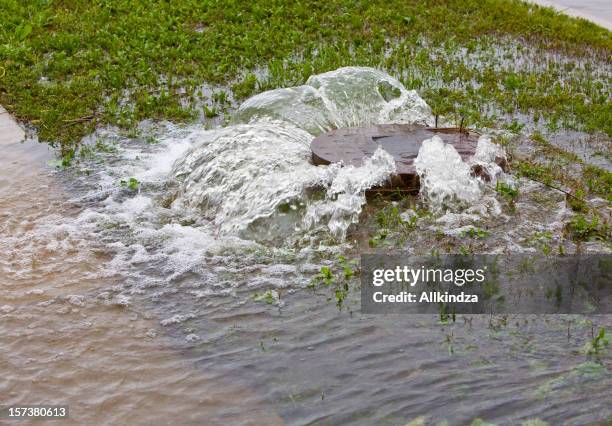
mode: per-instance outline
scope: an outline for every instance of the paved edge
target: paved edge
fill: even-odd
[[[25,134],[24,130],[20,127],[10,114],[0,105],[0,145],[6,145],[23,141],[25,138]]]
[[[583,18],[611,31],[612,31],[612,21],[602,18],[584,11],[561,5],[552,0],[527,0],[528,2],[542,6],[546,7],[550,7],[561,13],[565,14],[569,16],[579,18]]]

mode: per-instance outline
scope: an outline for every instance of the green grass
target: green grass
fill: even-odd
[[[407,87],[416,89],[440,115],[465,117],[470,124],[490,125],[498,123],[502,114],[527,113],[551,125],[612,134],[610,94],[610,61],[612,44],[609,32],[586,21],[571,18],[515,0],[404,0],[382,1],[329,0],[325,2],[303,1],[255,0],[250,2],[189,0],[174,1],[150,0],[3,0],[0,5],[0,102],[19,119],[37,127],[40,139],[61,145],[64,153],[73,149],[81,137],[100,125],[112,124],[128,129],[143,119],[167,119],[177,122],[212,119],[232,106],[229,95],[239,99],[270,88],[303,83],[309,75],[349,65],[376,66],[399,78]],[[544,64],[533,69],[515,69],[511,53],[495,50],[519,39],[527,40],[537,59],[539,52],[557,52],[577,58],[566,63],[562,69]],[[466,64],[464,55],[483,51],[482,66]],[[599,58],[604,70],[580,63],[579,57]],[[483,111],[483,102],[494,105],[499,112]],[[518,126],[513,119],[508,122],[511,129]]]

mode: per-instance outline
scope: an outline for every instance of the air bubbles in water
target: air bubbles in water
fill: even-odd
[[[459,154],[452,145],[444,143],[440,137],[435,136],[423,142],[414,163],[420,179],[420,193],[429,203],[431,208],[443,211],[459,206],[467,206],[477,201],[481,195],[481,190],[478,180],[472,177],[469,165],[464,162]]]
[[[304,223],[310,227],[320,222],[324,218],[328,218],[328,228],[333,235],[342,240],[345,236],[348,228],[351,224],[358,222],[359,214],[366,201],[365,193],[367,189],[383,184],[395,171],[395,159],[380,146],[371,157],[367,159],[361,167],[351,166],[336,168],[337,172],[327,190],[325,199],[311,204],[304,219]]]
[[[196,208],[213,221],[219,232],[259,241],[278,241],[302,232],[319,230],[322,224],[338,239],[343,239],[349,226],[356,222],[365,200],[365,190],[382,183],[396,170],[392,157],[381,149],[361,167],[334,165],[318,167],[311,164],[309,146],[314,136],[328,129],[350,126],[363,126],[393,122],[431,124],[432,118],[429,106],[413,91],[408,91],[396,80],[386,74],[370,68],[349,67],[310,77],[305,86],[273,90],[257,95],[244,103],[235,115],[234,125],[202,135],[191,150],[174,164],[173,175],[180,183],[178,193],[173,205],[175,209]]]
[[[459,154],[453,146],[445,143],[440,137],[434,136],[433,138],[425,140],[422,144],[415,162],[415,166],[420,178],[420,193],[431,209],[439,212],[456,211],[477,207],[482,200],[485,187],[484,175],[491,185],[503,176],[503,171],[499,164],[505,161],[506,156],[502,147],[493,143],[488,136],[480,136],[475,154],[468,162],[464,162]],[[475,175],[473,166],[479,166],[483,171],[480,176]],[[496,202],[492,199],[495,214],[499,212],[499,208]]]

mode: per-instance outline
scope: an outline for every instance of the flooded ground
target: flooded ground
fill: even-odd
[[[364,315],[359,312],[358,280],[351,281],[351,291],[339,310],[331,288],[310,285],[323,264],[333,267],[339,254],[352,258],[373,246],[369,228],[381,212],[374,202],[366,206],[364,191],[390,173],[384,159],[353,169],[310,165],[308,143],[316,133],[343,123],[357,125],[385,122],[429,122],[434,119],[418,95],[382,73],[366,69],[347,69],[310,78],[308,85],[260,94],[240,108],[232,125],[215,130],[143,122],[139,138],[126,138],[114,129],[103,129],[88,138],[80,159],[69,169],[48,162],[51,152],[34,142],[3,147],[0,207],[1,227],[0,351],[2,363],[1,404],[68,404],[74,424],[373,424],[470,424],[478,419],[497,424],[519,424],[536,418],[553,424],[603,424],[612,417],[612,376],[610,352],[589,353],[588,346],[600,328],[612,329],[612,316],[458,316],[456,323],[441,323],[438,316]],[[536,183],[517,179],[521,192],[512,213],[493,189],[478,186],[478,200],[457,212],[423,214],[418,198],[396,204],[402,217],[417,216],[412,233],[400,241],[375,240],[414,253],[427,253],[433,248],[454,253],[467,246],[472,252],[542,252],[542,244],[572,253],[577,245],[563,236],[564,221],[571,216],[562,193]],[[604,241],[583,244],[585,251],[610,252]],[[477,184],[467,176],[457,190]]]
[[[271,407],[253,391],[212,372],[207,372],[182,354],[174,341],[163,331],[158,318],[147,309],[97,302],[84,295],[97,295],[97,289],[122,284],[122,276],[103,270],[110,256],[103,245],[78,230],[73,221],[83,209],[80,205],[69,201],[70,183],[63,174],[47,164],[53,153],[47,145],[31,142],[3,146],[0,179],[1,252],[0,259],[2,282],[0,289],[0,355],[2,374],[0,392],[2,405],[37,404],[57,404],[70,406],[70,424],[224,424],[233,423],[283,424]]]

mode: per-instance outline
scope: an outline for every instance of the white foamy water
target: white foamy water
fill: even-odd
[[[327,190],[325,199],[309,205],[304,221],[307,226],[311,227],[320,222],[322,218],[328,218],[328,228],[332,234],[344,239],[348,226],[358,222],[359,214],[363,206],[366,202],[365,191],[370,188],[383,184],[396,170],[395,159],[379,146],[371,158],[367,159],[361,167],[348,166],[341,168],[334,168],[337,172]]]
[[[504,150],[500,145],[493,143],[490,137],[486,135],[484,135],[479,138],[475,153],[468,163],[471,165],[477,165],[481,166],[486,174],[490,179],[491,184],[495,184],[498,178],[503,177],[503,169],[498,165],[497,161],[506,161],[506,154]]]
[[[423,141],[414,165],[420,178],[420,195],[428,204],[431,209],[438,212],[449,212],[467,210],[467,213],[496,214],[500,213],[499,203],[492,197],[484,197],[486,185],[482,178],[473,174],[472,167],[479,164],[490,179],[489,185],[494,185],[497,180],[504,177],[503,169],[495,162],[499,159],[505,159],[506,155],[502,147],[493,143],[489,136],[480,136],[475,153],[467,162],[463,160],[457,151],[452,145],[444,143],[442,139],[437,136]]]
[[[380,149],[360,167],[335,165],[319,168],[309,162],[311,135],[289,123],[273,120],[261,119],[250,124],[235,125],[207,135],[183,158],[175,166],[173,174],[181,183],[177,198],[172,205],[174,209],[196,208],[209,218],[220,233],[262,240],[272,240],[327,223],[327,230],[342,240],[348,227],[355,222],[365,200],[365,191],[373,186],[381,184],[395,171],[395,164],[391,155]],[[323,199],[316,201],[316,191],[324,195]]]
[[[306,285],[308,280],[302,271],[282,269],[295,263],[294,257],[284,263],[283,256],[309,257],[311,253],[337,253],[351,226],[357,222],[365,201],[365,190],[384,182],[396,170],[392,157],[381,149],[359,167],[341,165],[315,166],[310,161],[310,143],[322,126],[314,128],[304,123],[325,122],[326,126],[371,124],[395,120],[406,122],[427,122],[431,117],[428,107],[414,92],[407,91],[392,78],[376,70],[361,68],[345,68],[309,79],[321,103],[313,106],[297,94],[289,101],[289,93],[297,93],[302,89],[283,89],[284,107],[274,103],[279,91],[267,92],[256,96],[259,107],[247,120],[243,114],[254,101],[247,101],[235,123],[225,128],[206,130],[199,126],[180,127],[169,124],[143,123],[141,129],[148,137],[141,139],[123,137],[113,129],[99,130],[85,141],[89,146],[104,145],[94,156],[81,158],[77,166],[65,172],[72,174],[71,204],[79,205],[79,211],[71,221],[60,221],[65,230],[86,240],[95,240],[109,251],[108,267],[95,273],[97,279],[123,274],[126,282],[121,287],[99,289],[102,298],[123,306],[142,293],[155,301],[176,290],[176,285],[194,274],[202,278],[202,287],[189,290],[197,297],[207,294],[230,294],[244,284],[244,271],[264,267],[272,255],[279,269],[265,274],[265,280],[252,279],[248,285],[259,288],[287,286],[287,273],[293,274],[292,285]],[[138,184],[131,188],[127,184],[132,178]],[[57,244],[64,244],[66,240],[57,238]]]
[[[431,207],[440,211],[455,208],[461,205],[465,207],[479,200],[482,194],[478,180],[472,177],[470,166],[464,162],[459,154],[453,146],[445,143],[437,136],[423,141],[414,165],[420,178],[420,193],[429,203]]]
[[[304,230],[320,229],[321,224],[336,238],[343,239],[349,226],[355,223],[365,201],[365,190],[382,183],[395,171],[393,160],[389,154],[380,152],[360,167],[343,167],[336,165],[317,167],[310,163],[310,143],[316,134],[327,129],[346,126],[361,126],[391,122],[431,123],[431,112],[425,102],[413,91],[407,91],[399,82],[382,72],[368,68],[349,67],[311,77],[305,86],[269,91],[247,100],[237,112],[234,125],[220,130],[193,135],[194,146],[185,156],[177,161],[173,171],[174,177],[182,183],[173,206],[178,209],[197,208],[212,221],[220,234],[232,234],[251,239],[271,241]]]

